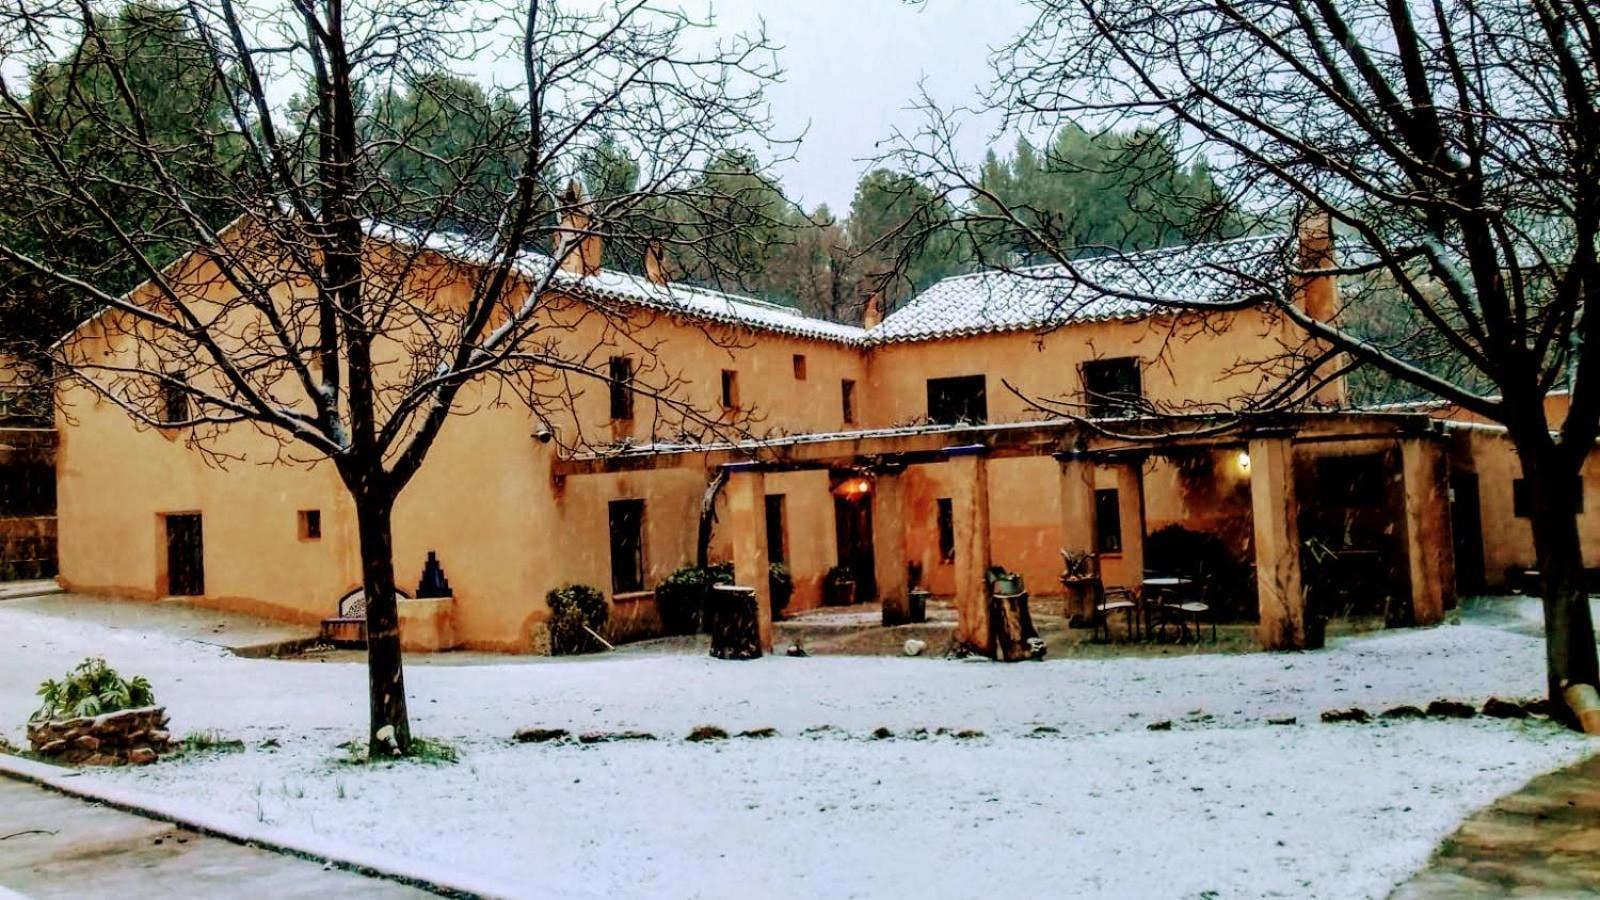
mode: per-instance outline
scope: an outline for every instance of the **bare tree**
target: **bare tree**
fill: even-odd
[[[1600,338],[1584,307],[1600,290],[1600,13],[1582,0],[1201,0],[1030,0],[1037,13],[1033,25],[995,55],[996,83],[990,98],[1009,130],[1052,129],[1070,121],[1139,128],[1166,141],[1184,160],[1208,162],[1222,193],[1196,216],[1224,214],[1238,232],[1278,231],[1306,216],[1331,219],[1341,253],[1275,253],[1275,278],[1255,277],[1238,302],[1271,307],[1303,329],[1308,340],[1294,351],[1286,388],[1261,403],[1290,404],[1350,365],[1364,365],[1506,426],[1525,473],[1546,618],[1550,699],[1562,711],[1564,687],[1600,682],[1572,488],[1600,430]],[[1093,281],[1083,258],[1110,249],[1075,245],[1069,227],[1054,227],[988,191],[979,173],[951,152],[956,121],[935,111],[926,130],[903,141],[902,165],[962,204],[967,232],[979,249],[1022,244],[1042,249],[1067,279]],[[1355,288],[1340,307],[1309,311],[1295,301],[1295,286],[1329,273]],[[1561,422],[1546,422],[1544,399],[1555,388],[1570,388],[1570,411]],[[1120,283],[1112,292],[1182,310],[1187,298],[1149,295]],[[1006,265],[990,249],[985,261]]]
[[[187,146],[216,148],[173,166],[173,144],[152,139],[148,121],[160,98],[142,90],[105,34],[112,2],[41,0],[7,4],[0,14],[0,49],[7,60],[56,72],[77,118],[72,129],[52,126],[45,98],[31,96],[10,65],[0,71],[1,189],[77,210],[145,284],[124,296],[109,291],[50,246],[27,248],[0,232],[0,257],[101,312],[54,349],[58,373],[148,427],[184,429],[195,448],[225,454],[215,437],[251,427],[277,440],[282,462],[331,461],[355,504],[368,618],[371,751],[406,754],[411,745],[401,662],[390,526],[395,500],[418,472],[470,385],[493,399],[509,392],[541,417],[573,396],[572,377],[607,378],[597,347],[562,338],[581,320],[601,317],[610,342],[636,341],[641,355],[654,349],[626,309],[585,291],[599,264],[597,238],[636,254],[650,246],[690,253],[735,234],[739,199],[718,195],[703,171],[718,155],[767,133],[762,91],[776,64],[764,36],[718,36],[674,6],[641,0],[594,3],[298,0],[177,4],[198,69],[222,88],[217,107],[191,109]],[[639,170],[617,193],[590,198],[565,187],[602,143],[628,150]],[[726,426],[684,401],[666,368],[635,386],[681,428]],[[500,59],[514,86],[483,94],[460,79],[457,61]],[[76,149],[86,130],[113,137],[135,164],[110,171]],[[131,228],[117,214],[120,197],[153,211]]]

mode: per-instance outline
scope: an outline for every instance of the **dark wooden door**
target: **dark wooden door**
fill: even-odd
[[[190,596],[202,595],[205,589],[203,560],[202,522],[200,514],[180,514],[166,516],[168,591],[169,595]]]
[[[1478,476],[1471,472],[1453,472],[1450,479],[1452,528],[1457,592],[1463,595],[1481,593],[1485,585],[1485,563]]]
[[[872,539],[872,495],[868,493],[848,497],[835,497],[837,552],[840,565],[851,572],[856,584],[856,602],[869,602],[878,598],[875,577],[875,561]]]

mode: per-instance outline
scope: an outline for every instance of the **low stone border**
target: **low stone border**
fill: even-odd
[[[171,735],[166,729],[168,721],[164,707],[153,706],[116,711],[95,716],[29,721],[26,733],[33,751],[40,756],[72,764],[99,766],[131,764],[143,765],[155,762],[159,754],[171,749]]]
[[[391,881],[452,898],[509,898],[517,895],[517,889],[371,849],[324,839],[312,840],[302,832],[229,818],[193,803],[94,783],[87,773],[0,753],[0,775],[146,818],[170,823],[203,835],[319,863],[369,877]]]

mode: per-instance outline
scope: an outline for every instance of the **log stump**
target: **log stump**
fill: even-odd
[[[1102,597],[1103,589],[1100,579],[1094,575],[1087,577],[1063,577],[1064,612],[1070,626],[1076,628],[1093,627],[1098,603]]]
[[[1016,594],[1006,595],[990,595],[990,618],[992,657],[998,661],[1013,661],[1042,657],[1044,647],[1031,620],[1028,592],[1024,591]]]
[[[711,640],[710,656],[718,659],[735,660],[757,659],[763,655],[760,637],[757,594],[754,588],[736,585],[718,585],[710,593],[706,609],[707,631]]]

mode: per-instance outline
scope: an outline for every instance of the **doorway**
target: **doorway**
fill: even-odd
[[[878,597],[875,575],[875,560],[872,538],[872,495],[869,491],[844,496],[834,495],[837,553],[839,566],[850,573],[856,585],[855,601],[859,603],[876,601]]]
[[[1482,524],[1478,475],[1474,472],[1452,472],[1450,478],[1450,504],[1457,593],[1464,596],[1482,593],[1486,582]]]
[[[205,588],[203,557],[202,520],[200,513],[188,514],[173,514],[165,516],[167,551],[167,594],[177,596],[196,596],[204,594]]]

